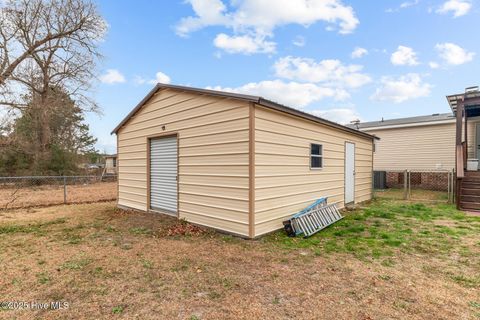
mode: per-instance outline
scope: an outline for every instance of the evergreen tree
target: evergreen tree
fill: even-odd
[[[13,142],[7,151],[2,153],[0,164],[12,168],[18,174],[28,171],[28,174],[73,174],[80,170],[79,166],[86,156],[96,152],[94,146],[97,140],[89,133],[89,127],[85,122],[83,110],[73,101],[65,91],[60,88],[51,88],[48,93],[40,96],[33,94],[29,97],[27,107],[22,110],[20,116],[14,121],[11,135]]]

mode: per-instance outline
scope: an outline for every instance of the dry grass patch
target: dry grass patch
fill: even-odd
[[[5,216],[0,216],[0,259],[4,272],[0,280],[0,294],[3,300],[45,301],[60,300],[70,302],[69,310],[53,311],[0,311],[0,317],[27,319],[90,318],[201,319],[283,319],[287,318],[310,319],[452,319],[456,318],[475,319],[480,312],[479,281],[480,267],[480,219],[466,216],[448,205],[429,206],[380,201],[367,207],[347,214],[345,219],[309,239],[288,238],[279,232],[257,241],[250,241],[206,231],[188,233],[188,224],[166,216],[117,210],[112,203],[87,204],[5,212]]]
[[[0,188],[0,209],[4,209],[35,207],[63,204],[64,200],[64,192],[63,185],[48,185],[46,186],[35,186],[16,189],[4,188]],[[102,201],[108,201],[115,200],[117,191],[116,182],[101,182],[97,183],[80,185],[67,185],[67,203],[88,203]]]

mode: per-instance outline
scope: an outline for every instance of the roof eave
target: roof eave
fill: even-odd
[[[404,128],[417,127],[424,126],[441,125],[446,124],[455,123],[455,118],[451,118],[453,119],[446,119],[434,121],[417,122],[411,123],[391,124],[365,127],[361,127],[358,129],[364,131],[375,130],[384,130],[400,128]]]
[[[113,134],[117,134],[118,130],[139,110],[155,93],[160,87],[160,84],[156,84],[154,88],[134,107],[120,123],[111,131],[111,135]]]
[[[302,118],[306,118],[312,121],[326,125],[332,127],[358,135],[369,138],[379,140],[380,138],[376,136],[342,125],[335,122],[324,119],[316,116],[312,114],[295,109],[272,101],[260,97],[258,104],[266,107],[290,114],[298,116]]]
[[[164,88],[178,90],[196,92],[202,94],[206,94],[210,95],[243,100],[253,102],[258,102],[261,97],[255,96],[226,92],[222,92],[213,90],[196,88],[187,87],[178,85],[165,84],[161,83],[157,83],[155,86],[135,107],[112,131],[111,134],[116,134],[120,128],[124,125],[157,91]]]
[[[339,124],[316,116],[275,102],[265,99],[261,97],[241,94],[204,89],[187,87],[183,86],[158,83],[140,102],[115,128],[110,134],[117,134],[121,127],[125,125],[132,116],[139,111],[139,110],[157,91],[163,88],[195,92],[202,94],[207,94],[211,95],[242,100],[257,103],[266,107],[290,114],[332,127],[360,136],[372,139],[380,139],[373,135],[357,130]]]

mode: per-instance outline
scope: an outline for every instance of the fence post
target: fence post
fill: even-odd
[[[456,173],[455,169],[456,168],[452,169],[451,182],[452,202],[450,203],[454,204],[456,201]]]
[[[450,199],[451,195],[450,190],[451,192],[451,178],[450,174],[451,174],[449,170],[447,173],[447,203],[450,203]]]
[[[67,191],[66,180],[66,176],[63,176],[64,190],[64,204],[68,203],[67,202]]]
[[[410,200],[411,198],[411,189],[410,191],[411,185],[411,174],[410,170],[407,170],[407,200]]]
[[[408,194],[408,172],[406,169],[404,172],[404,200],[407,200]]]

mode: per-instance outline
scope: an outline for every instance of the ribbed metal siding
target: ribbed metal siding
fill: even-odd
[[[169,137],[165,138],[152,139],[150,143],[150,208],[168,212],[176,216],[177,208],[177,172],[178,168],[177,159],[177,137]]]

